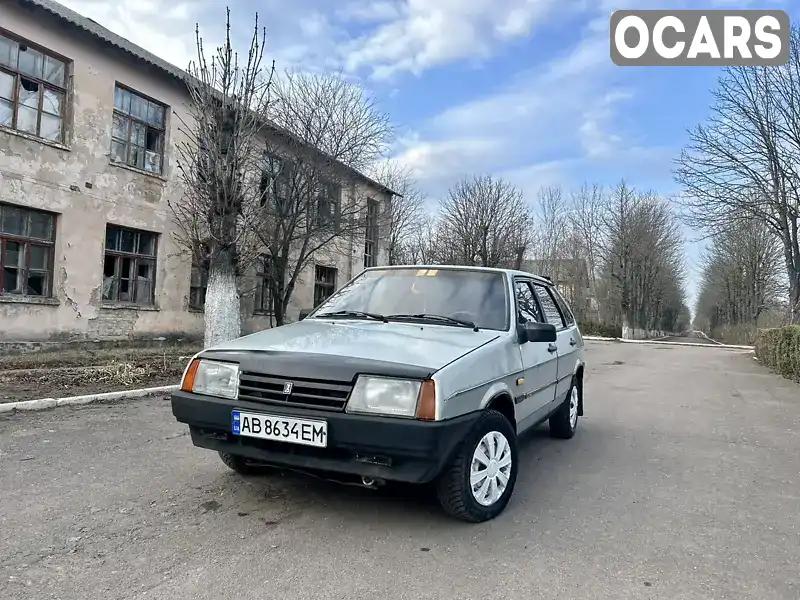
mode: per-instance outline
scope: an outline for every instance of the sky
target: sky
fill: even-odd
[[[412,169],[423,192],[435,203],[461,176],[487,172],[511,181],[533,202],[542,186],[559,184],[567,191],[587,182],[610,186],[624,179],[632,186],[670,196],[680,191],[672,176],[673,162],[688,139],[686,133],[709,113],[710,93],[721,71],[710,67],[617,67],[609,57],[609,17],[614,10],[625,8],[701,8],[690,0],[638,0],[626,3],[615,0],[290,0],[60,0],[65,5],[183,69],[196,54],[195,24],[208,44],[223,40],[226,4],[231,10],[234,44],[246,52],[256,12],[268,35],[267,57],[276,61],[276,68],[341,72],[372,93],[399,128],[392,155]],[[789,0],[705,0],[703,8],[782,8],[796,18],[800,13]],[[696,232],[685,230],[690,304],[696,294],[701,243]]]

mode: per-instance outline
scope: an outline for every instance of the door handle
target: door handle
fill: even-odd
[[[552,353],[557,351],[557,347],[555,344],[551,343],[550,343],[548,347],[548,352]]]
[[[575,346],[577,343],[574,338],[571,338],[569,343],[570,343],[571,346]]]

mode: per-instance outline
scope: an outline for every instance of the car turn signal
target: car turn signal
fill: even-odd
[[[185,373],[182,381],[181,390],[185,392],[192,392],[194,387],[194,382],[197,371],[200,363],[200,359],[194,359],[190,364],[188,368]]]
[[[432,380],[426,380],[421,383],[419,395],[417,415],[417,420],[432,421],[436,419],[436,397],[435,382]]]

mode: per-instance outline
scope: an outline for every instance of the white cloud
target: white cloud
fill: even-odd
[[[215,0],[175,2],[168,0],[60,0],[64,5],[184,70],[191,60],[196,60],[195,26],[199,22],[208,57],[224,39],[225,12],[226,8],[224,0]],[[246,52],[253,34],[254,18],[258,11],[260,28],[266,26],[267,38],[264,59],[267,65],[274,59],[279,70],[291,67],[322,69],[341,68],[340,49],[346,33],[317,7],[324,6],[319,0],[296,0],[288,4],[282,0],[263,0],[257,4],[240,3],[231,9],[231,23],[234,48],[240,52]]]
[[[183,69],[196,57],[196,48],[194,38],[194,22],[189,20],[190,9],[187,3],[177,3],[166,0],[121,0],[115,1],[91,0],[58,0],[65,6],[78,13],[95,21],[104,27],[153,53],[157,56]]]
[[[448,0],[407,0],[393,3],[382,1],[374,5],[372,11],[363,11],[369,20],[381,24],[347,45],[345,63],[348,70],[369,69],[374,77],[382,79],[403,71],[418,74],[427,69],[461,59],[489,56],[499,44],[530,34],[536,24],[556,6],[563,11],[569,6],[556,0]]]

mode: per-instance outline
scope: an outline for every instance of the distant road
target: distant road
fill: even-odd
[[[713,342],[699,335],[693,331],[685,332],[679,336],[673,336],[663,339],[663,341],[679,342],[698,343],[706,344],[711,345],[718,345]]]

